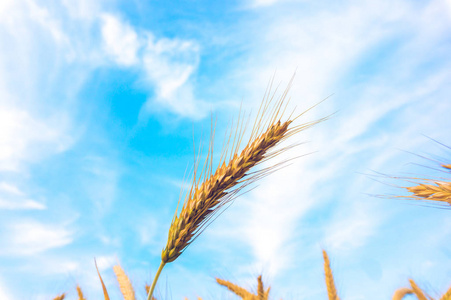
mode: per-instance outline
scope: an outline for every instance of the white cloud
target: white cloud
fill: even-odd
[[[194,96],[193,84],[191,78],[196,69],[199,62],[199,45],[193,41],[174,38],[155,38],[151,32],[142,30],[139,35],[134,28],[117,17],[110,14],[102,14],[103,23],[102,32],[105,52],[120,66],[127,67],[134,67],[142,73],[141,83],[148,89],[154,89],[155,96],[149,99],[142,107],[140,117],[145,118],[149,113],[154,112],[162,108],[167,109],[176,114],[186,117],[198,118],[205,115],[206,110]]]
[[[0,104],[0,171],[18,171],[24,162],[32,162],[36,160],[41,159],[49,155],[64,151],[72,144],[73,140],[66,133],[68,121],[63,114],[61,114],[52,119],[44,120],[34,117],[27,111],[7,105]]]
[[[13,210],[41,210],[46,209],[46,206],[43,204],[31,199],[28,199],[24,192],[23,192],[13,185],[5,182],[0,182],[0,209]]]
[[[336,250],[353,251],[364,245],[367,241],[376,231],[378,226],[381,222],[381,214],[376,210],[374,206],[364,204],[361,202],[348,209],[344,209],[343,213],[333,221],[327,225],[326,234],[324,241],[326,249]]]
[[[103,14],[102,17],[103,24],[101,29],[104,45],[105,52],[119,65],[128,66],[132,66],[138,63],[138,59],[137,52],[140,47],[140,43],[137,34],[130,25],[124,23],[114,16],[109,14]]]
[[[13,299],[10,294],[8,290],[4,285],[1,280],[1,277],[0,279],[0,298],[3,300],[11,300]]]
[[[41,210],[46,209],[46,206],[41,203],[38,202],[30,199],[26,199],[17,201],[18,200],[2,199],[0,197],[0,211],[1,209],[8,210]]]
[[[169,108],[174,112],[182,116],[197,117],[204,116],[206,109],[194,99],[193,86],[189,81],[199,62],[199,48],[197,44],[191,41],[164,38],[156,41],[151,35],[148,35],[147,45],[144,51],[143,57],[143,61],[146,77],[154,86],[156,90],[156,100],[159,104]],[[155,101],[148,101],[144,109],[148,111],[152,111],[152,105],[155,105]]]
[[[33,255],[47,250],[64,246],[69,244],[73,241],[72,233],[66,229],[64,225],[47,225],[36,221],[20,220],[16,220],[15,222],[6,225],[7,231],[3,234],[2,239],[4,242],[4,247],[0,250],[0,254],[11,256]]]

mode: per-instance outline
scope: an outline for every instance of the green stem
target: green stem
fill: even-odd
[[[156,286],[156,284],[160,275],[160,274],[166,263],[165,263],[162,261],[157,272],[153,281],[148,295],[147,300],[151,300],[152,298],[153,292]]]

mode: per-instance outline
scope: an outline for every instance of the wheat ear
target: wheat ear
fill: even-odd
[[[415,280],[409,279],[411,286],[413,292],[419,300],[428,300],[426,296],[425,296],[423,292],[414,281]]]
[[[52,299],[54,300],[64,300],[65,298],[65,293],[64,293],[60,295],[55,297],[55,298]]]
[[[393,296],[392,300],[402,300],[406,295],[413,294],[413,291],[411,289],[407,288],[403,288],[396,290]]]
[[[439,299],[441,300],[451,300],[451,286],[446,293]]]
[[[243,299],[254,299],[255,297],[255,295],[237,285],[225,280],[218,278],[216,278],[217,283],[228,288],[228,289]]]
[[[451,179],[437,180],[429,179],[405,178],[414,181],[417,185],[409,187],[404,188],[411,193],[411,196],[401,196],[401,197],[413,199],[418,200],[435,201],[437,203],[451,205]],[[451,171],[451,164],[441,164],[441,166],[447,173]],[[417,181],[420,180],[420,182]]]
[[[264,300],[265,298],[265,294],[263,284],[262,277],[260,274],[257,279],[258,283],[257,294],[259,300]]]
[[[410,187],[406,187],[407,190],[413,194],[413,197],[422,200],[428,200],[449,203],[451,206],[451,182],[446,182],[434,181],[434,184],[420,184],[416,186]]]
[[[96,263],[96,260],[94,260],[95,262],[96,269],[100,280],[101,282],[102,287],[104,295],[105,300],[110,300],[107,290],[102,278],[98,269],[98,267]]]
[[[326,251],[324,250],[322,251],[323,255],[324,261],[325,278],[328,294],[328,296],[329,300],[339,300],[335,286],[332,271],[330,266],[330,262]]]
[[[124,300],[135,300],[135,293],[132,285],[128,277],[124,271],[120,266],[121,265],[117,265],[113,267],[113,269],[115,274],[118,282],[119,284],[120,290],[124,298]]]
[[[238,122],[229,154],[228,143],[224,151],[218,167],[213,174],[212,170],[213,140],[210,141],[210,150],[199,177],[196,173],[196,165],[194,169],[193,183],[189,192],[186,197],[179,215],[177,208],[169,229],[167,243],[161,254],[161,263],[154,278],[147,300],[150,300],[157,281],[165,264],[176,260],[182,253],[212,220],[213,216],[225,205],[234,199],[241,190],[250,184],[275,170],[279,165],[275,165],[259,171],[249,172],[253,168],[259,164],[279,154],[288,148],[281,149],[277,151],[270,152],[277,144],[291,136],[328,118],[325,118],[290,128],[291,123],[298,118],[283,120],[286,105],[284,101],[288,92],[289,86],[280,99],[271,108],[271,103],[274,97],[269,95],[264,98],[252,130],[248,143],[242,151],[238,152],[245,129],[243,123]]]
[[[76,288],[77,289],[78,299],[79,300],[86,300],[86,298],[84,298],[84,296],[80,286],[78,284]]]

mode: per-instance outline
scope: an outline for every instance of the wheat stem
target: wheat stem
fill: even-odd
[[[147,297],[147,300],[151,300],[152,298],[153,292],[154,290],[159,277],[166,263],[165,263],[162,261],[158,269],[154,279],[151,286],[150,290]]]

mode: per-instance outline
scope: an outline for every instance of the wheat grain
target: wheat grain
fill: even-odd
[[[393,296],[392,300],[402,300],[406,295],[413,294],[413,291],[411,289],[407,288],[403,288],[396,290]]]
[[[76,290],[77,288],[78,300],[86,300],[86,298],[84,298],[84,296],[80,286],[77,285]]]
[[[135,300],[135,293],[132,285],[128,277],[120,266],[121,265],[117,265],[113,267],[113,269],[120,287],[120,290],[124,298],[124,300]]]
[[[428,300],[426,296],[425,296],[423,292],[412,279],[409,279],[411,286],[413,292],[419,300]]]
[[[325,278],[328,295],[329,300],[339,300],[335,286],[332,271],[330,266],[330,262],[326,251],[324,249],[322,252],[323,254],[324,262]]]

